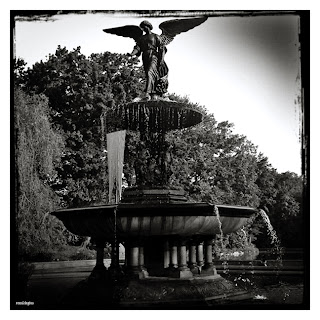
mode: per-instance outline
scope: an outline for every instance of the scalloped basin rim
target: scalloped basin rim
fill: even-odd
[[[215,205],[202,202],[197,203],[174,203],[170,204],[166,203],[155,204],[151,203],[146,204],[124,203],[117,204],[97,205],[85,207],[62,209],[52,212],[53,215],[58,216],[74,212],[80,214],[94,214],[92,213],[106,214],[110,215],[116,208],[118,216],[159,216],[157,215],[166,216],[216,216],[215,208],[217,208],[220,216],[239,217],[249,217],[258,212],[258,209],[246,206],[224,205]]]
[[[187,106],[185,103],[161,100],[151,100],[145,101],[133,102],[116,107],[114,111],[114,117],[122,119],[117,126],[117,130],[122,129],[127,129],[135,131],[146,132],[148,131],[153,132],[168,132],[172,130],[181,129],[193,126],[201,122],[204,116],[202,112]]]
[[[172,100],[165,100],[159,99],[161,100],[154,100],[142,101],[130,102],[124,105],[130,106],[141,105],[143,105],[141,104],[153,106],[159,107],[157,106],[174,108],[179,108],[187,110],[194,111],[202,115],[206,115],[205,114],[203,111],[193,108],[187,104],[183,102],[180,102]]]
[[[178,236],[187,237],[199,235],[204,236],[210,236],[221,233],[220,224],[224,234],[234,232],[243,226],[246,222],[258,210],[248,207],[220,205],[215,206],[207,203],[138,204],[128,203],[121,203],[117,205],[105,205],[58,210],[58,211],[51,213],[61,220],[69,231],[82,236],[90,236],[96,238],[113,239],[115,231],[119,239],[127,239],[131,237],[137,237],[144,238],[152,236]],[[220,219],[218,216],[216,208],[218,208]]]

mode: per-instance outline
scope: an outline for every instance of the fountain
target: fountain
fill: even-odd
[[[213,242],[216,234],[228,234],[241,228],[253,214],[258,213],[255,208],[188,201],[183,190],[177,190],[169,185],[171,155],[169,146],[165,139],[166,133],[172,130],[178,130],[199,124],[202,120],[202,115],[199,111],[192,109],[181,103],[160,96],[156,97],[139,98],[128,104],[119,106],[114,109],[114,117],[119,120],[117,130],[134,130],[140,132],[140,144],[135,164],[137,186],[133,188],[126,188],[120,201],[105,205],[64,209],[53,212],[72,233],[83,236],[90,236],[96,245],[96,263],[88,282],[100,286],[95,292],[95,302],[99,301],[100,305],[143,306],[152,306],[161,304],[170,305],[206,304],[210,301],[237,299],[247,296],[247,292],[235,287],[231,282],[218,275],[213,262]],[[103,255],[106,242],[112,244],[111,266],[107,269],[104,264]],[[119,261],[119,243],[125,247],[125,260],[123,265]]]

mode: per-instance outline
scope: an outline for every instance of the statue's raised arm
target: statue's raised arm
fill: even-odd
[[[130,25],[103,30],[104,32],[120,36],[132,38],[136,43],[136,44],[131,54],[138,56],[142,53],[142,58],[144,69],[146,76],[145,99],[155,98],[158,96],[162,96],[167,92],[168,84],[168,68],[164,60],[164,56],[167,51],[166,46],[179,34],[190,30],[206,21],[208,17],[202,17],[198,18],[180,19],[169,20],[161,23],[159,27],[162,31],[161,36],[151,32],[153,28],[152,24],[150,22],[146,21],[141,22],[140,26]]]

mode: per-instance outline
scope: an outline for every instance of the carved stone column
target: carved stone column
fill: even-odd
[[[170,249],[169,242],[167,239],[164,244],[164,268],[168,268],[170,264]]]
[[[198,273],[197,262],[197,255],[196,244],[194,240],[191,240],[190,244],[189,245],[189,259],[188,266],[191,271],[192,272],[197,274]]]
[[[205,268],[209,268],[213,266],[213,260],[212,262],[213,257],[212,252],[212,245],[213,239],[207,239],[205,242]]]
[[[199,269],[201,270],[203,265],[204,265],[204,261],[203,246],[203,241],[199,241],[197,245],[197,264]]]
[[[139,279],[148,277],[148,273],[146,268],[144,264],[144,247],[141,243],[139,246],[139,269]]]
[[[139,264],[139,246],[136,244],[132,244],[130,248],[130,254],[129,267],[132,269],[138,270]]]
[[[193,277],[193,273],[192,273],[187,265],[187,249],[186,244],[187,246],[187,242],[185,239],[181,239],[179,242],[179,254],[178,258],[179,264],[178,268],[179,272],[179,278],[189,278]]]
[[[170,246],[170,263],[169,267],[172,269],[174,269],[178,267],[178,260],[177,249],[177,245],[176,241],[173,241]]]
[[[145,260],[144,259],[144,245],[136,240],[132,240],[130,243],[129,247],[128,262],[128,266],[127,270],[128,274],[132,277],[137,277],[140,279],[145,278],[149,275],[144,265]]]
[[[213,239],[210,238],[205,240],[205,264],[202,270],[202,273],[209,274],[217,274],[215,267],[214,269],[213,258],[213,254],[212,250],[213,244]]]
[[[139,259],[138,260],[139,264],[139,268],[142,270],[144,267],[144,248],[141,244],[139,247],[139,257],[138,255]]]
[[[181,240],[179,244],[179,253],[178,262],[179,260],[178,269],[181,271],[185,270],[189,270],[189,268],[187,266],[187,255],[186,246],[186,242],[185,240]]]
[[[173,242],[172,246],[171,247],[171,268],[169,268],[168,275],[169,276],[176,278],[191,278],[193,275],[187,265],[187,259],[186,242],[184,239],[180,239],[176,242]]]

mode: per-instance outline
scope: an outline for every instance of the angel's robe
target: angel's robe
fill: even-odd
[[[164,60],[164,56],[166,49],[161,43],[159,36],[153,33],[149,33],[151,34],[146,34],[141,37],[134,48],[133,53],[139,56],[142,52],[142,58],[144,69],[146,76],[146,83],[145,92],[151,94],[162,94],[166,92],[168,85],[167,78],[168,72],[168,68]]]

